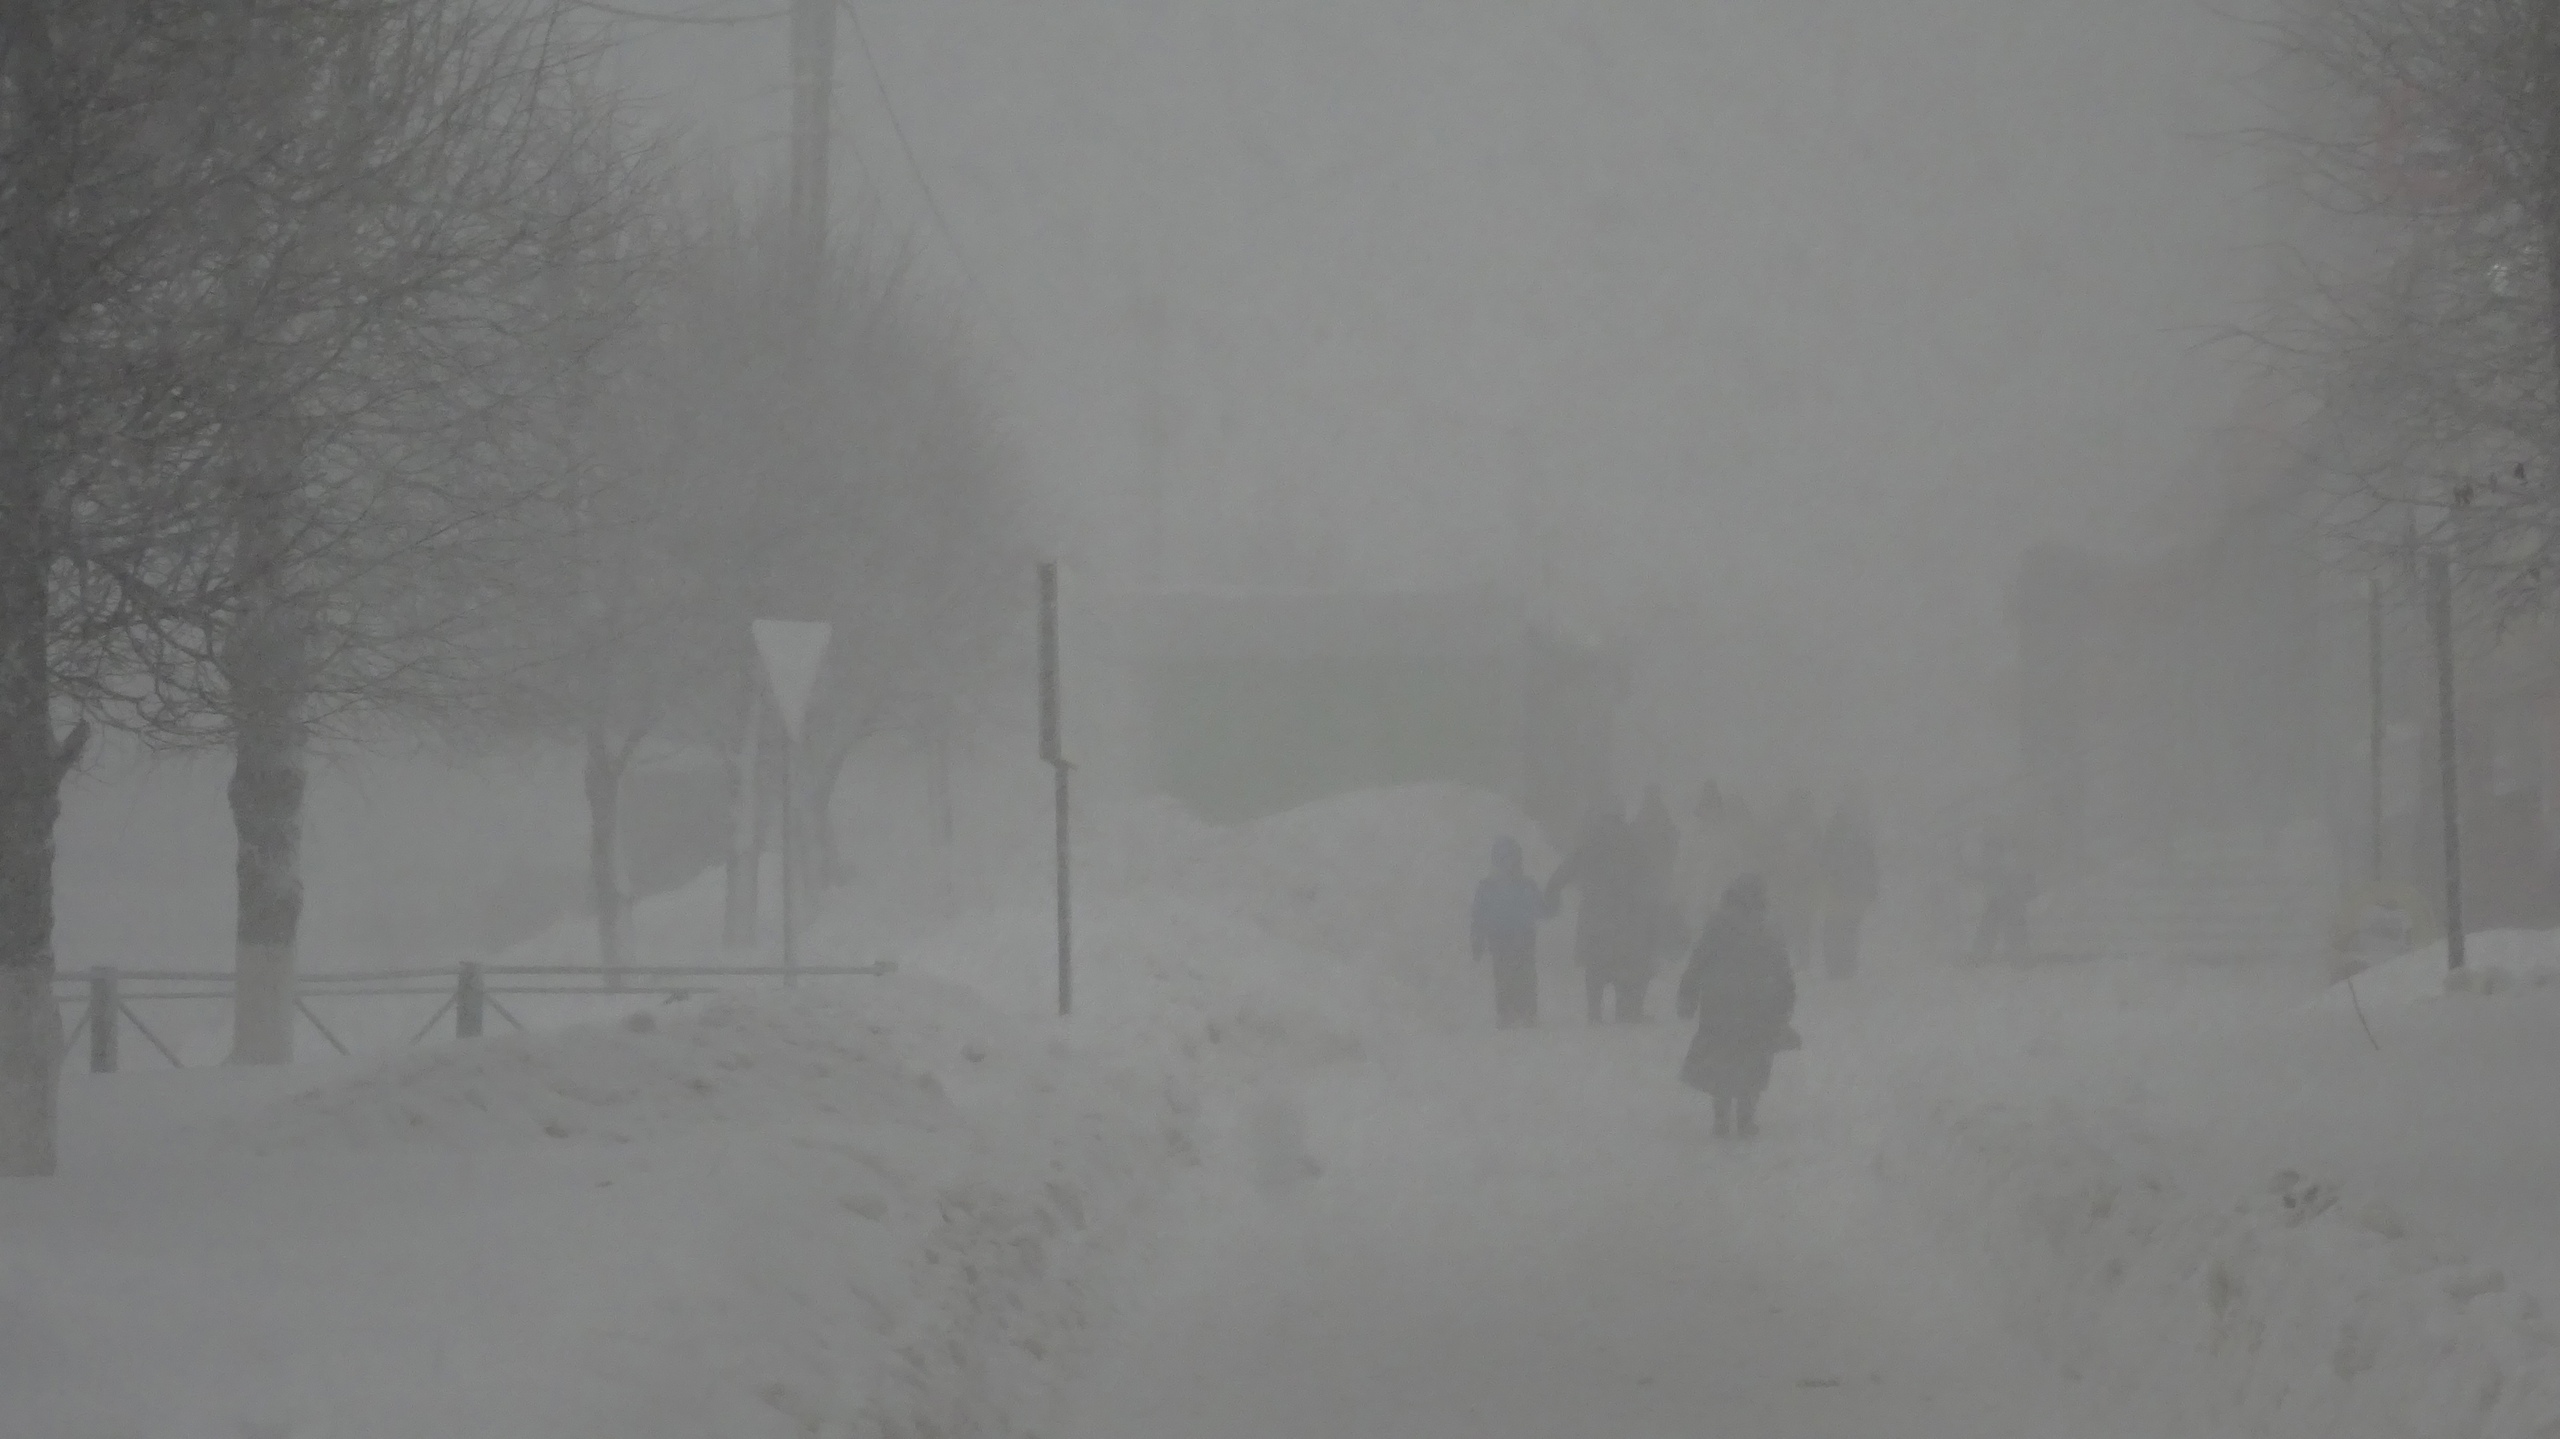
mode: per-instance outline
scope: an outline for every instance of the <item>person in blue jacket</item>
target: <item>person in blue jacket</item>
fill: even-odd
[[[1506,836],[1495,841],[1492,873],[1481,880],[1475,892],[1471,924],[1471,951],[1476,960],[1492,960],[1497,1024],[1504,1029],[1536,1022],[1537,990],[1535,952],[1538,923],[1553,910],[1543,889],[1526,872],[1522,848],[1516,839]]]

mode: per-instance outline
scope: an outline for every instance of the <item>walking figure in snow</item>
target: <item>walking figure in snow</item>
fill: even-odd
[[[1588,1019],[1595,1024],[1603,1021],[1605,996],[1615,991],[1615,1018],[1621,1023],[1641,1020],[1646,990],[1653,972],[1656,919],[1645,891],[1647,867],[1637,831],[1613,801],[1600,805],[1570,855],[1551,877],[1545,889],[1545,902],[1553,909],[1566,888],[1580,889],[1575,924],[1576,958],[1584,973]]]
[[[1822,906],[1819,926],[1825,978],[1836,980],[1851,978],[1858,968],[1864,920],[1880,894],[1880,869],[1871,815],[1861,796],[1853,795],[1836,810],[1821,836]]]
[[[1538,924],[1553,910],[1543,890],[1526,872],[1521,845],[1507,835],[1497,840],[1493,850],[1493,871],[1477,885],[1472,911],[1471,946],[1474,959],[1492,961],[1497,1026],[1505,1028],[1535,1024],[1537,1003],[1535,950]]]
[[[1681,1072],[1684,1082],[1713,1096],[1715,1135],[1755,1135],[1757,1105],[1770,1080],[1774,1055],[1799,1043],[1790,1023],[1797,993],[1785,947],[1769,924],[1766,888],[1757,876],[1746,876],[1732,883],[1698,941],[1678,992],[1678,1011],[1683,1019],[1695,1016],[1698,1026]]]

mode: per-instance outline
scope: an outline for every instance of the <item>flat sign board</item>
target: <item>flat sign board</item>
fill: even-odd
[[[832,634],[828,623],[757,618],[752,621],[753,637],[762,660],[780,716],[790,737],[796,745]]]

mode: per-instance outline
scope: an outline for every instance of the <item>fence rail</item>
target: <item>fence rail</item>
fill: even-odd
[[[312,1006],[312,999],[441,997],[442,1003],[407,1042],[420,1045],[451,1015],[455,1039],[479,1038],[492,1011],[518,1032],[527,1028],[499,996],[661,997],[668,1004],[734,980],[815,979],[888,975],[897,967],[890,961],[860,966],[626,966],[613,969],[572,966],[458,964],[448,968],[306,973],[295,975],[293,1003],[298,1014],[341,1056],[352,1052]],[[92,1073],[113,1073],[119,1068],[122,1031],[129,1025],[173,1068],[187,1067],[132,1007],[137,1000],[231,1001],[237,994],[234,976],[222,973],[97,968],[55,975],[56,1001],[85,1000],[84,1008],[66,1038],[60,1062],[65,1065],[86,1034]]]

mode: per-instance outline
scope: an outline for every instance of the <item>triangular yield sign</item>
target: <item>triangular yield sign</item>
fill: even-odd
[[[797,742],[831,636],[831,624],[759,618],[752,620],[753,636],[767,674],[781,719],[791,740]]]

